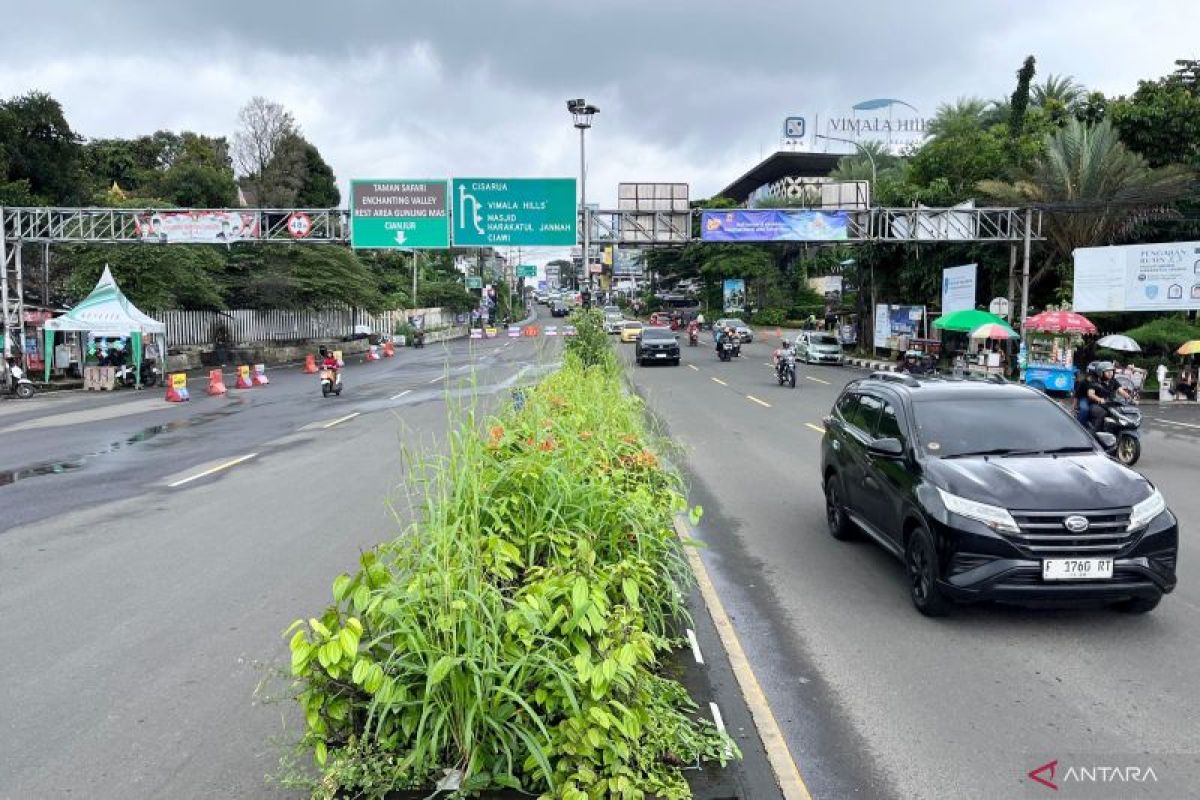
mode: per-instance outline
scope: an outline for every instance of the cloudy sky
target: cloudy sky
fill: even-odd
[[[619,180],[690,182],[693,198],[712,195],[777,147],[783,117],[883,97],[901,98],[928,113],[962,95],[996,98],[1011,92],[1015,72],[1026,54],[1037,56],[1039,76],[1069,73],[1089,87],[1112,94],[1131,91],[1138,80],[1168,73],[1175,58],[1200,56],[1200,3],[1190,0],[1009,0],[1002,2],[858,0],[854,3],[676,0],[537,1],[371,0],[183,3],[100,0],[69,2],[0,0],[0,96],[44,89],[62,101],[73,128],[86,137],[132,136],[162,128],[232,135],[238,108],[254,94],[284,103],[334,168],[344,189],[351,177],[572,176],[578,172],[578,141],[565,108],[566,97],[584,97],[602,109],[588,138],[589,198],[611,208]]]

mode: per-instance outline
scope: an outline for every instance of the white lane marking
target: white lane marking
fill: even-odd
[[[771,367],[773,368],[775,365],[770,363],[764,362],[764,366]]]
[[[814,424],[806,422],[805,426],[811,429],[816,432],[823,434],[826,432],[825,428]]]
[[[807,375],[804,377],[808,380],[822,384],[830,385],[830,382],[822,379]]]
[[[1164,419],[1158,419],[1154,420],[1163,424],[1181,426],[1196,429],[1200,429],[1200,425],[1195,424]]]
[[[229,460],[196,474],[168,484],[168,488],[175,488],[196,480],[219,472],[256,457],[258,453],[252,453]]]
[[[352,413],[327,423],[322,426],[323,429],[328,429],[342,423],[350,420],[360,415],[361,412],[354,412]]]
[[[690,364],[686,365],[691,369],[695,371],[699,371],[698,367],[694,365]]]
[[[727,735],[726,728],[719,708],[715,702],[709,701],[710,709],[715,726],[721,734]],[[731,748],[727,744],[726,751],[726,757],[732,756]]]
[[[746,398],[762,406],[768,408],[772,408],[771,404],[764,401],[751,395],[746,395]]]
[[[429,384],[433,384],[438,382],[444,380],[445,376],[444,375],[436,377],[428,382]]]
[[[407,395],[407,394],[411,393],[412,389],[407,389],[395,395],[390,398],[392,400],[396,400],[401,398]]]
[[[711,380],[719,384],[724,386],[728,386],[728,384],[724,381],[720,379],[715,377],[711,377]]]
[[[704,665],[704,661],[696,635],[693,629],[688,628],[686,631],[686,635],[689,641],[696,663],[700,665]]]

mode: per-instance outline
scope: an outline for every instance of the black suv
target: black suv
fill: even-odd
[[[657,327],[645,327],[636,341],[635,358],[639,365],[644,366],[649,363],[669,363],[678,367],[681,358],[679,342],[677,337],[669,328]]]
[[[1034,389],[1009,383],[877,373],[847,385],[825,423],[821,463],[829,530],[836,539],[847,539],[857,527],[904,562],[915,607],[929,617],[947,613],[952,601],[992,600],[1018,603],[1107,602],[1126,612],[1148,613],[1174,586],[1179,526],[1160,494],[1144,477],[1109,458],[1093,437],[1063,408]]]

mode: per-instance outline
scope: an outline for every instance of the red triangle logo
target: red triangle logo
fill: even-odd
[[[1027,773],[1029,778],[1053,790],[1058,790],[1058,786],[1053,782],[1058,762],[1057,758],[1034,769]]]

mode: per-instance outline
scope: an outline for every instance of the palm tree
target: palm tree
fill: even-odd
[[[900,159],[889,151],[884,142],[871,140],[860,143],[860,149],[852,154],[848,154],[839,160],[837,166],[830,174],[831,178],[841,181],[872,180],[872,158],[876,174],[881,174],[886,170],[893,168],[899,163]],[[864,151],[870,152],[869,157]]]
[[[1011,182],[989,180],[978,183],[979,192],[1003,202],[1045,210],[1043,231],[1063,265],[1071,262],[1075,248],[1110,244],[1128,234],[1134,226],[1151,218],[1175,215],[1168,205],[1188,190],[1196,176],[1184,167],[1172,166],[1153,170],[1140,155],[1124,147],[1115,128],[1107,120],[1091,126],[1070,116],[1063,126],[1045,137],[1044,152],[1035,159],[1021,179]]]
[[[989,106],[989,102],[977,97],[961,97],[951,104],[941,104],[938,108],[934,118],[929,122],[928,133],[932,136],[936,136],[964,125],[978,126],[982,123]]]
[[[1033,86],[1031,90],[1031,100],[1033,105],[1043,108],[1050,106],[1056,103],[1067,109],[1072,109],[1088,95],[1086,88],[1069,75],[1057,76],[1052,74],[1047,76],[1043,83]]]

